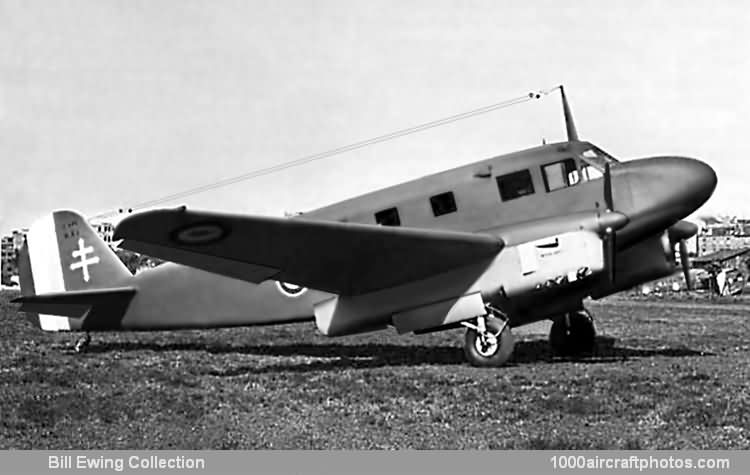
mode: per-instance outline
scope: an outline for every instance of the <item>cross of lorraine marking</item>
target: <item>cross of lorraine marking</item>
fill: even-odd
[[[90,280],[89,265],[93,265],[100,262],[100,258],[97,256],[93,256],[89,258],[86,258],[87,255],[94,252],[93,246],[84,247],[85,243],[83,238],[79,238],[78,243],[78,249],[72,252],[72,258],[80,258],[80,261],[75,262],[70,265],[70,270],[82,269],[83,279],[86,283]]]

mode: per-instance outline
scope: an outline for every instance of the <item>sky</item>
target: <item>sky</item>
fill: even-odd
[[[720,180],[715,194],[699,213],[750,216],[750,202],[746,187],[750,142],[747,138],[750,73],[750,6],[740,1],[430,1],[329,0],[325,1],[131,0],[0,0],[0,235],[29,224],[52,209],[73,208],[89,216],[135,204],[564,83],[581,139],[593,142],[620,160],[674,154],[702,159],[715,169]],[[566,137],[558,95],[551,96],[432,130],[162,205],[273,215],[308,210],[434,172]]]

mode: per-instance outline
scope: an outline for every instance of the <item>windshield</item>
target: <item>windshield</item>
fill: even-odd
[[[605,169],[607,162],[611,165],[619,163],[615,158],[593,145],[586,143],[586,146],[583,151],[577,154],[582,163],[581,171],[582,179],[585,181],[601,178]]]
[[[615,158],[595,146],[591,145],[583,151],[579,156],[583,161],[601,171],[604,170],[606,163],[614,164],[619,163]]]

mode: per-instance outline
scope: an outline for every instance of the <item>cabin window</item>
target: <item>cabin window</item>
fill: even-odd
[[[504,202],[510,200],[534,193],[534,188],[530,172],[528,169],[500,176],[496,178],[501,198]]]
[[[399,214],[397,208],[393,207],[393,208],[386,209],[379,212],[375,213],[375,220],[377,224],[385,226],[400,226],[400,219]]]
[[[456,212],[457,208],[454,196],[452,192],[447,192],[430,197],[430,200],[431,205],[434,216],[436,217],[450,213]]]
[[[544,165],[542,168],[545,185],[547,191],[553,191],[575,185],[580,181],[580,177],[575,160],[569,158],[555,163]]]

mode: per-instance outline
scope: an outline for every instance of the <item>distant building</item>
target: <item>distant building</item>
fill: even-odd
[[[13,254],[15,249],[13,242],[13,236],[3,236],[0,241],[0,246],[1,256],[2,260],[6,260],[6,258],[10,258]]]
[[[2,282],[6,283],[14,277],[18,277],[18,271],[16,257],[18,252],[24,243],[29,229],[17,229],[12,231],[11,235],[3,236],[0,242],[0,256],[1,276]]]
[[[27,233],[28,235],[29,230],[28,228],[24,228],[19,230],[13,230],[12,235],[14,250],[19,251],[23,245],[26,239]]]
[[[750,247],[750,236],[738,236],[732,235],[714,236],[708,235],[710,236],[699,236],[698,242],[699,252],[698,254],[702,256],[726,250],[736,250]]]
[[[701,256],[727,250],[738,250],[750,247],[750,220],[742,219],[733,219],[727,222],[712,224],[708,225],[698,236],[697,247],[697,254]]]
[[[733,223],[721,223],[717,224],[711,224],[706,227],[703,234],[710,236],[725,236],[736,235],[740,234],[740,227]]]
[[[17,275],[16,260],[16,252],[14,247],[13,236],[3,236],[0,241],[0,280],[4,283],[9,282],[12,276]]]
[[[17,275],[17,271],[16,267],[12,261],[5,261],[1,263],[0,276],[0,282],[6,285],[13,281],[13,277]]]

